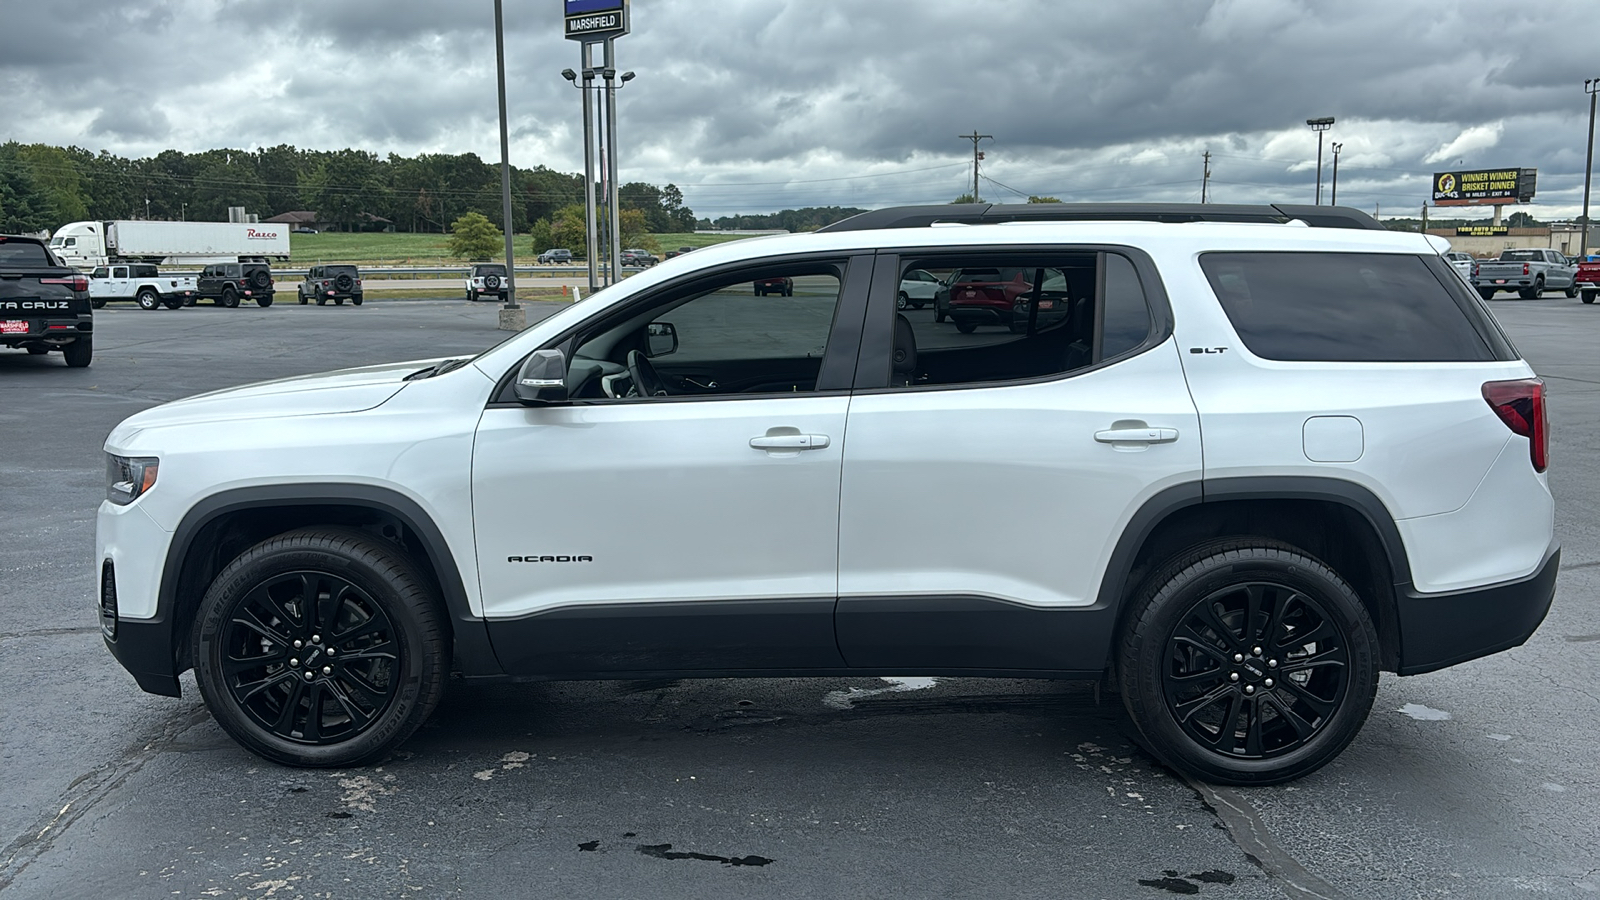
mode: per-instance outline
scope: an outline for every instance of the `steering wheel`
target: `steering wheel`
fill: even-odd
[[[665,384],[647,357],[638,350],[631,350],[626,357],[626,366],[634,385],[635,395],[643,397],[668,396]]]

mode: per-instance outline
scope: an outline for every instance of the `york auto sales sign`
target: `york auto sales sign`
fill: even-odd
[[[601,41],[630,33],[630,0],[564,0],[565,36],[569,39],[587,42]]]

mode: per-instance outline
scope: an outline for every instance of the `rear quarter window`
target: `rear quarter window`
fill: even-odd
[[[1288,361],[1406,362],[1488,361],[1501,357],[1490,345],[1497,336],[1483,333],[1493,324],[1479,321],[1470,299],[1449,288],[1419,255],[1309,252],[1217,252],[1202,255],[1200,264],[1221,305],[1248,350],[1265,359]]]
[[[11,239],[0,239],[0,265],[47,266],[55,265],[44,244],[40,242]]]

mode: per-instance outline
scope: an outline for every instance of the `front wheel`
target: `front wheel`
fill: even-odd
[[[1570,299],[1578,297],[1578,289],[1576,283],[1573,283],[1564,290],[1564,296]]]
[[[905,310],[909,305],[909,301],[907,296],[904,292],[900,292],[897,296],[896,303],[896,310]]]
[[[301,291],[298,295],[299,305],[308,305],[309,301],[305,294]]]
[[[101,309],[107,304],[107,300],[103,298],[91,298],[91,306],[95,309]]]
[[[292,531],[257,544],[227,565],[206,590],[191,641],[197,681],[204,701],[222,728],[249,750],[282,765],[339,768],[369,762],[393,750],[424,722],[441,697],[449,661],[436,592],[397,546],[354,529],[318,528]]]
[[[1378,639],[1370,618],[1357,595],[1335,571],[1295,549],[1266,539],[1216,541],[1170,560],[1146,584],[1130,612],[1117,654],[1117,675],[1125,705],[1150,751],[1175,769],[1212,782],[1237,785],[1265,785],[1291,780],[1315,771],[1341,753],[1359,731],[1373,706],[1378,680]]]
[[[155,291],[147,289],[140,291],[136,297],[136,303],[141,309],[148,310],[157,310],[161,304]]]

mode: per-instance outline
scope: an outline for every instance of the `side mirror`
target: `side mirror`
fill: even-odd
[[[556,349],[543,349],[534,352],[523,364],[513,385],[514,396],[524,405],[547,405],[566,402],[568,398],[566,383],[567,366],[563,352]]]
[[[654,358],[670,354],[678,350],[678,338],[674,327],[671,323],[655,322],[647,326],[645,355],[650,358]]]

